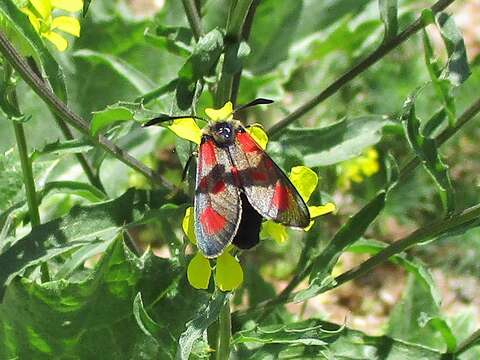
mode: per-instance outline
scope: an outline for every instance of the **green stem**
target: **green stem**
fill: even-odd
[[[395,242],[367,260],[358,266],[336,277],[333,286],[329,289],[337,287],[348,281],[359,277],[372,269],[378,265],[386,261],[392,256],[402,252],[414,245],[433,238],[466,224],[480,217],[480,204],[465,210],[457,215],[447,219],[441,219],[431,224],[421,228],[404,238]]]
[[[32,166],[28,153],[24,129],[22,123],[12,120],[18,149],[19,153],[26,193],[28,207],[29,209],[30,219],[32,227],[40,225],[40,219],[33,175]]]
[[[228,300],[227,300],[221,311],[219,316],[218,333],[218,342],[215,359],[218,360],[229,360],[230,350],[231,326],[231,319],[230,304]]]
[[[238,61],[238,52],[241,42],[243,25],[247,16],[248,12],[253,0],[239,0],[237,1],[232,1],[227,27],[227,31],[225,41],[226,41],[223,66],[219,82],[217,86],[216,101],[216,106],[218,107],[222,106],[225,102],[233,99],[232,93],[235,75],[242,70],[233,71],[235,65]]]
[[[128,166],[139,172],[154,183],[162,185],[169,189],[173,189],[173,185],[161,176],[155,175],[153,171],[128,153],[111,142],[106,138],[102,136],[94,136],[90,134],[89,123],[71,110],[66,104],[62,102],[44,82],[30,67],[25,60],[12,45],[5,35],[3,31],[0,31],[0,51],[9,62],[25,81],[50,108],[56,114],[70,125],[78,130],[96,145],[101,147],[113,156]]]
[[[468,350],[472,347],[479,344],[480,342],[480,329],[478,329],[473,333],[463,342],[459,345],[457,351],[455,352],[455,356],[457,357],[464,352]]]
[[[203,34],[200,16],[196,4],[193,0],[182,0],[186,15],[191,28],[193,34],[196,41],[198,41]]]
[[[389,53],[404,42],[410,37],[422,29],[425,25],[421,17],[408,26],[404,31],[393,37],[387,42],[383,43],[375,50],[363,60],[342,75],[336,80],[316,96],[271,127],[268,131],[269,137],[273,139],[278,136],[280,131],[301,117],[334,94],[345,85],[354,79]],[[440,0],[431,7],[431,11],[435,14],[442,11],[456,0]]]

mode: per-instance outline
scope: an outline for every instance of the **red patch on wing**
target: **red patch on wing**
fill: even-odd
[[[250,173],[251,176],[255,181],[264,182],[268,180],[268,176],[265,172],[256,170],[252,170]]]
[[[208,190],[208,186],[209,182],[208,180],[208,176],[206,176],[201,179],[199,184],[198,187],[200,191],[205,192]]]
[[[224,181],[221,180],[217,182],[212,189],[212,193],[215,194],[217,194],[225,190],[226,186]]]
[[[238,187],[240,183],[238,169],[234,166],[232,166],[230,170],[233,178],[235,182],[235,183]]]
[[[248,133],[244,132],[239,132],[237,135],[238,140],[241,146],[243,151],[247,153],[256,152],[263,152],[263,150],[259,147]]]
[[[275,186],[273,200],[272,200],[274,205],[279,211],[283,211],[289,208],[289,195],[288,188],[279,181],[278,180]]]
[[[209,235],[213,235],[219,232],[224,228],[226,223],[226,219],[212,208],[211,206],[208,206],[201,214],[199,219],[206,234]]]
[[[207,165],[211,166],[216,164],[217,162],[215,145],[212,140],[207,140],[207,141],[203,143],[200,149],[201,153],[200,156],[202,161],[204,161]]]

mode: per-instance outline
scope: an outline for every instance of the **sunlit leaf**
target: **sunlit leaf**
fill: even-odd
[[[206,115],[213,121],[217,121],[229,119],[233,112],[233,105],[229,100],[222,108],[218,109],[206,108],[205,111]]]
[[[190,241],[195,245],[196,243],[196,239],[194,227],[194,222],[195,220],[194,215],[194,211],[193,207],[188,207],[185,212],[184,219],[183,217],[182,224],[182,228],[185,234]]]
[[[246,128],[247,131],[262,149],[266,149],[268,142],[268,136],[261,125],[259,124],[254,124]]]
[[[185,139],[193,142],[197,144],[200,144],[202,133],[196,122],[193,118],[183,118],[179,119],[176,119],[167,127],[171,130],[178,136]]]

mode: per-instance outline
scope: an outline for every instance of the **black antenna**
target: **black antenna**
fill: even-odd
[[[205,119],[194,115],[173,116],[166,114],[160,114],[159,116],[153,119],[152,119],[145,123],[140,126],[145,127],[147,127],[174,120],[186,118],[192,118],[201,120],[206,121]]]
[[[255,106],[260,105],[265,105],[273,103],[274,101],[269,99],[263,98],[258,98],[244,105],[242,105],[235,109],[234,112],[240,111],[246,108]]]

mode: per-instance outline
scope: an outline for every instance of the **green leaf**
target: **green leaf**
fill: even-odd
[[[288,128],[282,131],[279,140],[280,144],[284,147],[295,147],[303,154],[305,165],[309,167],[325,166],[335,164],[356,157],[361,154],[363,150],[378,143],[382,136],[383,131],[388,127],[393,127],[397,125],[386,116],[376,115],[368,115],[355,118],[342,120],[334,124],[328,126],[316,128]]]
[[[264,0],[258,5],[253,23],[249,44],[252,50],[252,53],[247,62],[247,67],[257,75],[270,71],[283,60],[287,58],[289,49],[295,39],[295,34],[300,22],[299,22],[303,6],[303,2],[299,1],[291,2],[280,2],[273,0]]]
[[[91,122],[91,133],[95,135],[104,129],[113,124],[124,121],[136,121],[140,123],[150,120],[159,114],[144,108],[142,104],[125,102],[119,102],[109,106],[105,109],[100,111],[94,112]]]
[[[308,288],[301,291],[296,295],[294,301],[297,302],[303,301],[315,296],[329,288],[333,284],[333,280],[330,275],[333,268],[343,251],[349,246],[361,238],[370,224],[375,220],[384,207],[387,191],[383,190],[378,193],[377,196],[368,203],[358,212],[349,219],[337,232],[325,248],[319,255],[312,259],[313,266],[310,275],[310,283]]]
[[[134,217],[134,191],[129,191],[119,198],[115,200],[97,204],[93,206],[75,207],[65,217],[48,222],[37,227],[29,234],[15,242],[12,246],[0,254],[0,262],[2,266],[0,270],[0,283],[2,287],[14,277],[27,268],[54,257],[100,239],[104,241],[111,241],[124,226],[132,221]]]
[[[30,23],[26,15],[21,12],[14,1],[10,0],[5,0],[0,3],[0,28],[6,31],[7,35],[12,35],[14,40],[20,40],[21,48],[24,56],[31,56],[35,61],[36,66],[45,73],[44,80],[48,82],[57,96],[66,103],[67,95],[64,76],[62,70],[45,46],[40,37],[36,32]]]
[[[87,141],[83,139],[75,139],[73,140],[68,140],[62,141],[58,140],[54,142],[44,145],[42,149],[34,150],[31,156],[31,160],[34,161],[40,157],[48,154],[52,154],[57,156],[61,156],[67,154],[72,154],[85,153],[93,149],[93,146]]]
[[[85,17],[87,14],[89,8],[91,4],[94,0],[84,0],[83,11],[83,16]]]
[[[201,338],[203,333],[213,322],[217,320],[221,310],[224,306],[226,302],[230,300],[231,295],[223,292],[215,292],[207,305],[199,311],[197,316],[187,324],[187,328],[181,335],[177,352],[176,359],[187,360],[192,350],[194,343]]]
[[[408,97],[404,104],[402,112],[401,120],[404,126],[406,136],[411,147],[417,156],[421,161],[425,169],[435,182],[437,186],[442,203],[447,214],[451,214],[454,210],[455,204],[454,191],[448,173],[448,167],[442,161],[438,152],[435,140],[422,135],[420,131],[420,122],[415,113],[415,101],[418,93],[417,92]]]
[[[401,359],[413,359],[440,360],[442,356],[440,352],[412,343],[407,343],[391,337],[384,336],[378,337],[372,336],[334,324],[314,319],[282,325],[265,326],[261,327],[257,326],[251,329],[240,331],[234,334],[233,341],[237,349],[235,354],[237,358],[254,359],[376,359],[394,360]]]
[[[224,43],[223,42],[223,33],[218,29],[214,29],[200,38],[196,44],[191,55],[181,69],[178,74],[180,78],[187,79],[191,82],[194,82],[209,74],[215,67],[223,50]]]
[[[397,17],[398,9],[398,0],[379,0],[379,4],[380,16],[384,24],[385,32],[384,38],[384,42],[389,41],[393,37],[397,35],[398,29],[398,21]]]
[[[166,50],[176,55],[187,57],[191,55],[192,51],[190,44],[193,37],[191,30],[186,27],[180,27],[166,26],[159,24],[153,29],[148,27],[145,32],[145,37],[148,42],[153,45]]]
[[[450,125],[454,125],[456,118],[456,111],[455,100],[452,93],[452,87],[450,81],[441,78],[441,70],[437,60],[434,55],[433,48],[430,42],[427,32],[423,29],[423,41],[425,62],[434,88],[437,95],[440,99],[449,118]]]
[[[56,192],[66,194],[70,194],[82,197],[92,202],[98,202],[106,199],[106,195],[95,187],[90,184],[74,181],[57,181],[47,182],[44,186],[41,191],[37,192],[37,196],[40,202],[49,194],[52,192]]]
[[[470,75],[470,70],[464,42],[463,38],[455,23],[453,17],[445,13],[442,12],[435,15],[435,20],[439,29],[447,50],[448,55],[448,59],[446,71],[443,76],[450,81],[452,85],[457,86],[464,82]]]
[[[110,245],[95,269],[67,281],[63,279],[41,283],[37,281],[18,277],[9,285],[0,309],[0,358],[40,359],[68,357],[82,359],[96,358],[101,354],[101,359],[170,359],[174,357],[179,337],[187,321],[197,315],[208,299],[206,293],[193,290],[186,282],[185,271],[174,260],[162,259],[149,252],[139,259],[127,249],[120,237]],[[155,339],[152,324],[157,323],[162,335]],[[137,298],[140,293],[145,313],[141,314]],[[152,333],[145,332],[146,312],[151,320],[148,328]],[[141,316],[143,328],[138,323],[135,317]]]
[[[83,59],[93,64],[102,63],[109,67],[126,80],[141,93],[147,92],[153,89],[155,85],[148,77],[123,60],[115,56],[102,53],[87,49],[83,49],[75,52],[72,56]]]
[[[426,287],[424,282],[417,281],[417,277],[410,276],[402,301],[397,304],[393,310],[389,323],[387,333],[391,336],[409,342],[413,342],[442,351],[454,352],[456,345],[456,339],[449,325],[440,313],[440,305],[436,295],[432,295],[431,289],[434,285],[433,280],[431,276]]]

